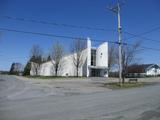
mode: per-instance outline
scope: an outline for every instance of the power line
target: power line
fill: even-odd
[[[0,30],[5,31],[12,32],[21,33],[28,34],[37,35],[44,36],[53,37],[62,38],[76,40],[74,39],[86,40],[84,41],[88,40],[86,38],[78,37],[74,37],[61,35],[57,35],[46,33],[33,32],[27,31],[17,30],[13,29],[3,28],[0,27]],[[107,42],[112,44],[116,44],[116,45],[120,43],[112,41],[107,41],[95,39],[92,39],[92,41],[97,42]],[[143,46],[139,48],[142,48],[147,49],[155,51],[160,51],[160,49],[147,47]],[[124,45],[128,45],[133,47],[135,45],[127,43],[121,43]]]
[[[116,30],[112,29],[97,28],[93,27],[85,26],[80,26],[68,24],[51,22],[40,20],[27,19],[23,18],[16,17],[6,16],[2,16],[2,18],[14,20],[26,22],[37,23],[50,25],[55,26],[69,27],[72,28],[85,29],[92,30],[105,31],[109,31],[116,32]]]
[[[81,26],[66,24],[51,22],[40,20],[28,19],[17,17],[5,16],[1,16],[2,18],[7,19],[21,21],[26,22],[37,23],[50,25],[55,26],[67,27],[71,28],[82,29],[92,30],[103,31],[108,31],[117,32],[117,30],[113,29],[96,28],[95,27],[83,26]],[[159,43],[160,43],[160,41],[158,40],[156,40],[148,38],[141,36],[155,31],[156,31],[160,29],[160,27],[155,27],[157,28],[154,28],[143,33],[137,35],[126,31],[123,31],[123,33],[133,36],[126,39],[124,40],[127,40],[133,38],[139,38],[145,40],[154,42]]]
[[[42,36],[55,37],[60,38],[71,39],[76,40],[74,39],[86,40],[88,39],[81,37],[75,37],[60,35],[58,35],[46,33],[34,32],[25,31],[13,29],[3,28],[0,27],[0,31],[1,30],[12,32],[22,33],[29,34],[38,35]],[[91,41],[100,42],[106,42],[107,41],[102,40],[95,39]],[[112,41],[108,41],[107,42],[112,43],[113,43],[117,44],[117,42]]]
[[[159,53],[160,49],[156,48],[153,48],[145,46],[142,46],[139,48],[146,49],[154,51],[158,51]],[[128,46],[126,45],[131,46],[133,47],[135,45],[127,43],[126,43],[124,45]]]
[[[138,36],[146,35],[146,34],[156,31],[160,29],[159,25],[158,27],[156,27],[152,29],[142,33],[137,35]],[[131,37],[126,39],[126,40],[137,37],[135,36]],[[127,32],[125,32],[128,34],[131,34]],[[157,41],[157,40],[156,39],[156,41]],[[159,42],[160,42],[160,41],[159,40]]]
[[[148,31],[149,32],[145,32],[141,34],[137,35],[124,31],[124,33],[134,36],[126,39],[124,40],[128,40],[132,38],[139,38],[145,40],[154,42],[159,43],[160,43],[160,41],[158,40],[151,39],[141,36],[147,34],[148,33],[152,33]],[[160,27],[159,28],[160,30]],[[157,30],[158,30],[158,29],[157,28]]]

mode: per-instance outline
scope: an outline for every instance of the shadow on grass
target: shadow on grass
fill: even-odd
[[[153,85],[154,83],[140,82],[126,82],[122,84],[115,82],[113,83],[105,83],[104,86],[107,87],[111,89],[126,89],[138,87],[141,87],[149,85]]]

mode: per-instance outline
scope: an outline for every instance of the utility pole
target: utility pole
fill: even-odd
[[[118,39],[119,51],[119,81],[121,85],[122,81],[122,31],[121,24],[120,11],[120,6],[118,2],[117,6],[118,8],[117,12],[118,10],[117,14],[118,12],[118,37],[119,35]]]
[[[119,54],[119,82],[121,86],[122,84],[122,31],[121,22],[120,9],[120,5],[119,0],[118,2],[115,6],[107,8],[117,14],[118,20],[118,40]]]

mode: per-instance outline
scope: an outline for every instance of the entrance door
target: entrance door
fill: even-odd
[[[94,77],[100,77],[100,70],[98,69],[91,69],[91,76]]]

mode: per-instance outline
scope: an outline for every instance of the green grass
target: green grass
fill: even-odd
[[[127,82],[125,83],[122,84],[122,85],[119,83],[106,83],[103,85],[111,89],[126,89],[131,88],[140,87],[148,85],[151,85],[153,83],[141,82],[130,82],[132,83]]]
[[[85,78],[86,77],[82,77],[68,76],[69,77],[61,76],[24,76],[28,78],[39,79],[45,79],[43,80],[48,79],[67,79],[65,78],[69,79],[68,78],[72,79],[75,78],[73,79],[79,78],[77,79],[81,78]]]

